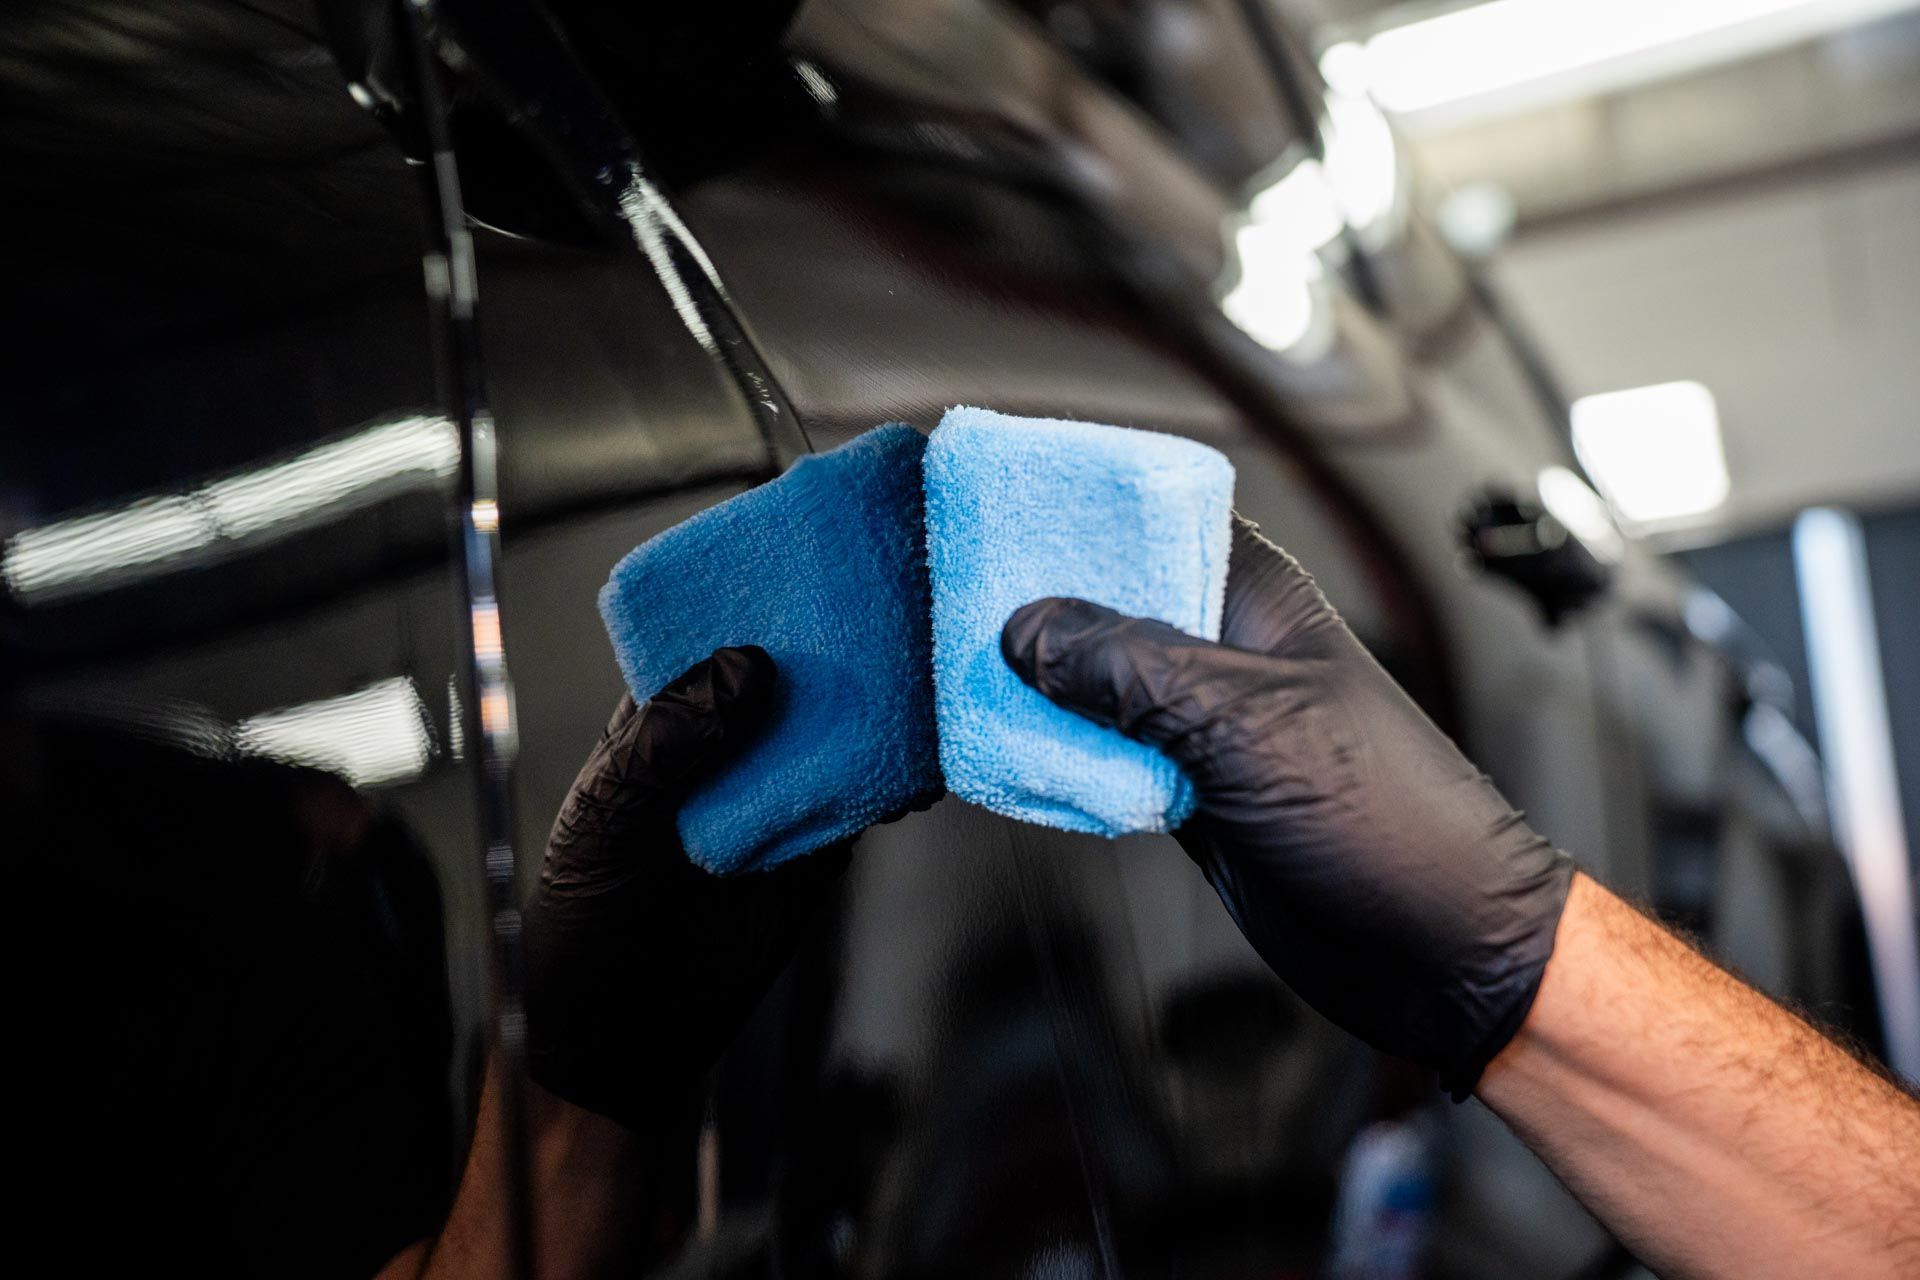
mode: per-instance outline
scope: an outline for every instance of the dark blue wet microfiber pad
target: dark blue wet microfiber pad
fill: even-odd
[[[871,430],[836,450],[802,459],[781,477],[706,510],[649,540],[618,563],[598,600],[620,667],[636,699],[644,700],[721,645],[757,644],[767,650],[779,668],[774,703],[764,731],[690,795],[680,811],[679,830],[690,859],[716,875],[770,867],[847,837],[935,792],[939,784],[931,687],[921,468],[926,438],[907,426]]]
[[[1167,756],[1052,703],[1020,680],[1003,659],[999,638],[1006,619],[1021,605],[1048,596],[1078,596],[1136,616],[1154,617],[1209,640],[1219,638],[1229,550],[1233,471],[1225,456],[1204,445],[1172,435],[1053,419],[1025,419],[962,406],[949,411],[931,438],[924,462],[939,747],[947,788],[962,798],[1019,820],[1108,836],[1173,829],[1190,814],[1196,801],[1191,785]]]

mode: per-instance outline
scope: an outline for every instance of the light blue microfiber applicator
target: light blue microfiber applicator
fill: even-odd
[[[766,729],[688,797],[679,814],[680,835],[691,861],[717,874],[770,867],[848,836],[937,792],[922,512],[921,459],[926,439],[907,426],[880,427],[831,452],[802,459],[781,477],[717,505],[650,539],[618,563],[598,600],[622,672],[636,699],[643,701],[719,646],[755,644],[767,649],[779,672]]]
[[[971,802],[1023,821],[1107,836],[1172,829],[1190,815],[1196,801],[1191,785],[1167,756],[1055,705],[1020,680],[1001,656],[1000,629],[1017,607],[1046,596],[1077,596],[1133,615],[1156,618],[1209,640],[1219,638],[1229,552],[1233,470],[1223,454],[1196,442],[1164,434],[1054,419],[1025,419],[976,408],[951,408],[930,440],[924,464],[939,755],[949,791]]]

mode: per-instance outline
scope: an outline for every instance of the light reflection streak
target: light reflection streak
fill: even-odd
[[[439,416],[411,416],[380,424],[281,461],[208,482],[182,494],[150,496],[112,510],[57,521],[18,532],[0,550],[0,579],[16,599],[33,606],[97,594],[122,584],[217,560],[273,541],[409,490],[446,485],[458,471],[459,443],[452,423]]]
[[[1818,508],[1801,512],[1792,529],[1792,545],[1813,698],[1834,833],[1848,861],[1859,894],[1871,966],[1880,1002],[1888,1064],[1910,1082],[1920,1083],[1920,922],[1901,800],[1864,529],[1855,515],[1838,509]]]
[[[636,243],[653,267],[675,310],[691,334],[709,355],[718,356],[718,346],[666,243],[669,232],[684,248],[689,240],[663,196],[636,168],[630,173],[628,184],[619,197],[620,208],[630,227]],[[711,270],[710,264],[703,262],[703,270]]]
[[[320,769],[337,775],[355,787],[375,787],[410,780],[424,772],[434,753],[427,711],[411,678],[394,676],[343,695],[266,712],[246,718],[233,727],[231,741],[234,752]]]
[[[1282,228],[1252,221],[1235,229],[1233,241],[1233,265],[1238,277],[1219,302],[1223,313],[1246,334],[1276,353],[1310,359],[1321,353],[1325,343],[1308,341],[1324,332],[1331,338],[1330,312],[1323,298],[1322,269],[1311,251],[1302,252],[1297,240]]]
[[[1248,199],[1245,216],[1230,225],[1229,283],[1220,296],[1221,310],[1237,326],[1268,349],[1298,362],[1309,362],[1323,356],[1334,341],[1334,325],[1320,254],[1350,233],[1364,249],[1377,249],[1395,237],[1406,201],[1398,146],[1390,126],[1369,100],[1330,90],[1326,96],[1328,116],[1323,132],[1324,159],[1292,157]]]
[[[1583,543],[1596,559],[1609,564],[1618,563],[1625,554],[1625,539],[1615,523],[1603,498],[1568,467],[1553,465],[1539,470],[1536,480],[1538,494],[1547,511]]]
[[[504,656],[499,610],[496,602],[482,601],[474,604],[470,610],[475,654],[481,662],[496,662],[501,660]]]
[[[515,743],[515,733],[512,700],[508,692],[503,688],[488,689],[480,701],[482,731],[503,750]]]
[[[832,106],[838,102],[839,95],[832,83],[818,67],[806,60],[795,60],[793,68],[808,93],[822,106]]]

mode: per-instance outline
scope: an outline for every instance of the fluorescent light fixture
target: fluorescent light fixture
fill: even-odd
[[[1698,382],[1682,381],[1586,396],[1572,405],[1572,440],[1580,461],[1618,515],[1632,526],[1653,527],[1683,523],[1718,509],[1730,494],[1730,483],[1722,449],[1717,408],[1711,392]]]
[[[1336,44],[1322,56],[1322,75],[1334,86],[1369,91],[1387,110],[1404,115],[1431,113],[1458,124],[1468,118],[1601,93],[1769,51],[1913,7],[1916,0],[1489,0],[1379,32],[1359,44]]]
[[[212,481],[182,494],[147,497],[113,510],[58,521],[19,532],[0,549],[0,577],[17,600],[36,605],[95,594],[122,583],[224,558],[412,489],[444,484],[457,472],[460,445],[454,424],[441,417],[414,416],[372,426],[344,439],[324,444],[288,459]]]
[[[1617,563],[1624,555],[1624,540],[1604,500],[1575,473],[1568,468],[1556,465],[1541,469],[1535,481],[1542,504],[1555,519],[1578,539],[1598,559],[1606,563]]]
[[[1813,700],[1826,767],[1827,791],[1837,839],[1849,862],[1860,897],[1871,965],[1879,995],[1889,1064],[1910,1081],[1920,1082],[1920,939],[1916,938],[1916,902],[1894,754],[1864,535],[1858,519],[1833,508],[1804,511],[1795,522],[1792,541]]]
[[[324,770],[339,776],[355,787],[373,787],[407,781],[422,774],[433,755],[427,712],[410,678],[397,677],[380,681],[345,695],[258,714],[236,724],[231,739],[236,752]]]

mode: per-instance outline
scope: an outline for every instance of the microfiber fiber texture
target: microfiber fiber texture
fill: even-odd
[[[1222,454],[1202,444],[1165,434],[1055,419],[1023,419],[968,406],[950,409],[931,438],[924,461],[939,749],[947,788],[962,798],[1018,820],[1107,836],[1173,829],[1196,805],[1192,785],[1165,754],[1059,707],[1021,681],[1003,659],[1001,629],[1015,609],[1038,598],[1073,595],[1137,616],[1156,618],[1209,640],[1219,638],[1229,555],[1233,468]]]
[[[780,477],[700,513],[644,543],[616,564],[598,602],[622,672],[636,699],[643,701],[720,646],[754,644],[766,649],[779,669],[767,727],[736,756],[690,794],[679,813],[679,834],[691,860],[716,875],[768,868],[847,837],[936,793],[939,783],[931,684],[921,471],[926,438],[906,425],[877,428],[832,451],[802,459]]]

